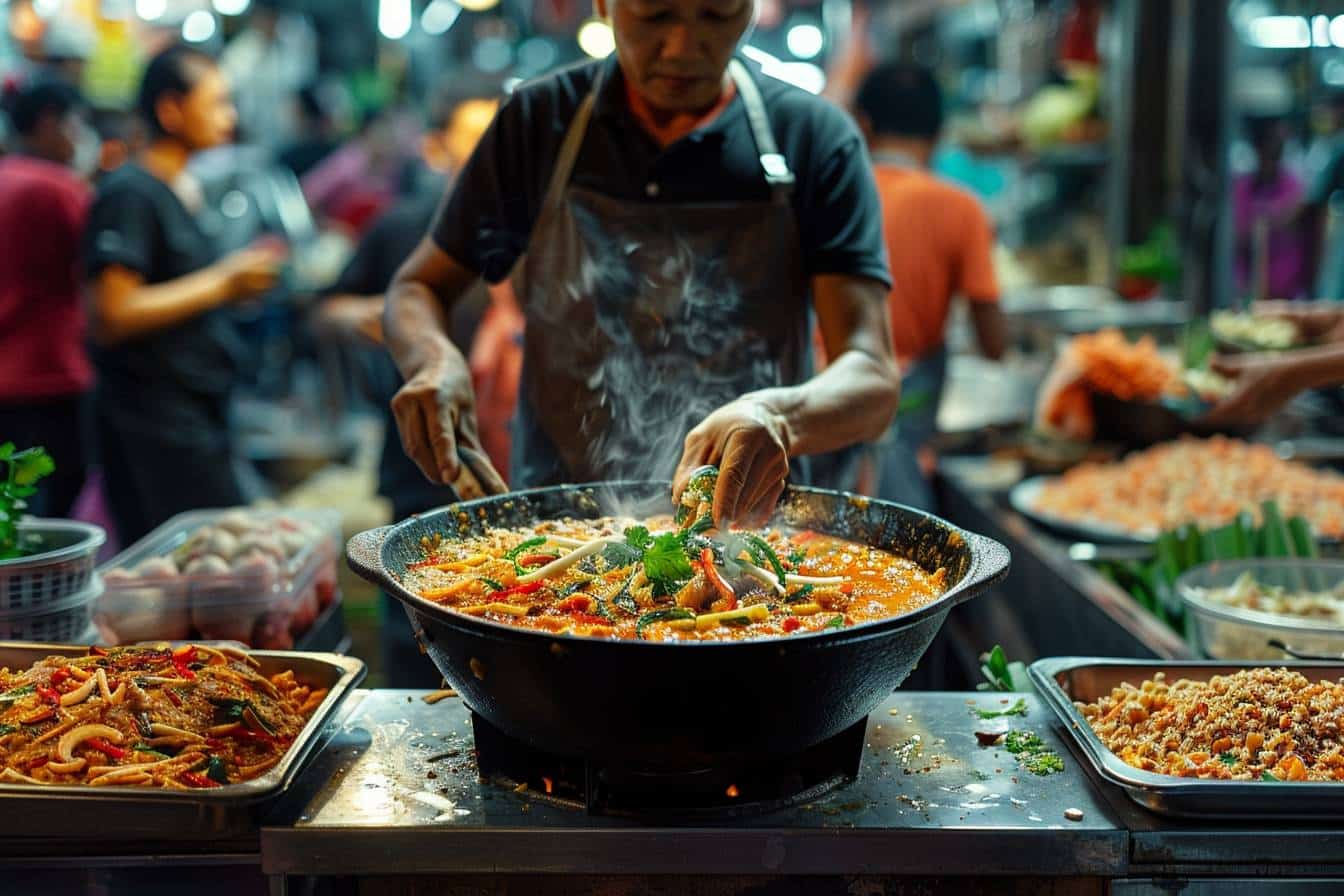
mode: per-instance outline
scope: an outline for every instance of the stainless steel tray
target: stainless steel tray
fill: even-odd
[[[1029,675],[1038,692],[1055,713],[1066,734],[1100,777],[1122,789],[1133,801],[1151,811],[1170,816],[1235,819],[1339,819],[1344,812],[1344,783],[1251,782],[1189,779],[1143,771],[1126,764],[1103,744],[1074,705],[1074,701],[1089,702],[1124,682],[1136,685],[1162,671],[1170,681],[1182,678],[1197,680],[1265,665],[1261,663],[1194,662],[1170,663],[1158,661],[1076,657],[1042,659],[1031,665]],[[1311,680],[1336,680],[1344,676],[1344,665],[1309,663],[1273,663],[1297,670]]]
[[[367,673],[363,661],[338,654],[251,650],[249,654],[259,661],[262,672],[268,675],[291,668],[300,682],[330,690],[280,762],[265,774],[249,781],[201,791],[178,791],[136,787],[0,784],[0,837],[89,837],[101,840],[151,837],[156,840],[216,838],[248,833],[257,808],[286,792],[319,743],[325,740],[337,709]],[[56,655],[82,656],[89,650],[85,646],[0,642],[0,667],[24,668],[43,658]]]
[[[1070,539],[1107,544],[1130,545],[1153,545],[1158,537],[1152,533],[1136,533],[1098,521],[1081,521],[1068,519],[1037,509],[1037,503],[1041,492],[1046,485],[1059,477],[1037,476],[1022,481],[1011,490],[1008,497],[1010,507],[1038,525],[1057,535]]]

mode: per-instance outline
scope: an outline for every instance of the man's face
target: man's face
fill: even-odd
[[[721,96],[724,72],[741,38],[752,23],[755,0],[597,0],[598,13],[611,19],[619,63],[628,82],[652,108],[666,112],[697,112],[712,106]]]

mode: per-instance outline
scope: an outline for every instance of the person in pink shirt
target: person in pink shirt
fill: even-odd
[[[1236,270],[1239,293],[1261,299],[1293,299],[1303,297],[1308,291],[1307,246],[1301,213],[1305,196],[1305,185],[1301,179],[1281,163],[1287,132],[1285,121],[1275,118],[1255,118],[1248,122],[1247,129],[1257,157],[1256,169],[1236,178],[1233,187],[1233,206],[1236,231]]]
[[[17,139],[14,152],[0,160],[0,244],[5,250],[5,263],[0,265],[0,443],[13,441],[21,448],[43,445],[56,461],[56,471],[30,501],[30,511],[40,516],[67,516],[83,485],[87,464],[86,407],[95,374],[85,345],[86,325],[79,273],[81,237],[90,201],[90,187],[71,169],[78,151],[87,145],[91,131],[84,121],[84,104],[76,90],[60,81],[38,81],[15,89],[5,99],[5,111]]]

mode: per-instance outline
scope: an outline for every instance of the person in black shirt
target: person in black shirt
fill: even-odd
[[[175,45],[148,63],[138,97],[138,108],[151,132],[150,141],[135,162],[124,165],[101,181],[86,227],[85,264],[90,286],[98,388],[95,403],[100,447],[112,514],[123,543],[139,538],[172,515],[189,509],[239,504],[244,500],[235,475],[226,418],[228,396],[235,372],[232,332],[223,311],[229,303],[259,295],[275,284],[283,254],[273,248],[248,248],[220,260],[194,217],[200,191],[185,173],[191,155],[228,141],[236,118],[225,81],[215,63],[201,52]]]
[[[613,58],[569,69],[520,87],[504,106],[447,199],[437,222],[390,288],[386,324],[389,345],[407,383],[392,403],[404,445],[425,475],[469,495],[503,490],[497,474],[478,481],[458,459],[458,446],[476,448],[471,381],[461,352],[444,331],[446,314],[479,276],[495,283],[510,275],[527,319],[524,371],[511,467],[513,486],[624,478],[675,478],[674,494],[699,464],[717,463],[722,469],[714,504],[716,522],[760,520],[770,512],[801,458],[877,437],[890,421],[900,393],[884,305],[889,286],[878,199],[861,135],[851,120],[830,103],[750,70],[734,53],[755,15],[753,0],[598,0],[598,13],[611,19],[617,48]],[[807,337],[815,313],[832,363],[813,378]]]

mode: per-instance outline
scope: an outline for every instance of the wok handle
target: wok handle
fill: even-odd
[[[356,534],[348,541],[346,553],[348,566],[358,575],[373,584],[383,587],[392,585],[391,577],[385,568],[381,558],[383,544],[394,526],[385,526],[372,529]]]
[[[972,556],[975,560],[974,564],[958,587],[960,591],[973,594],[1001,581],[1006,577],[1011,565],[1010,551],[1000,542],[977,533],[962,530],[960,534],[967,541]]]

